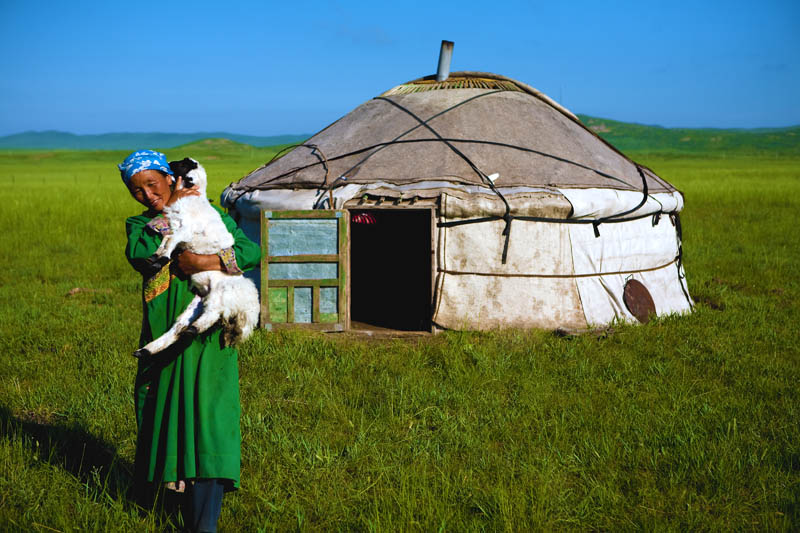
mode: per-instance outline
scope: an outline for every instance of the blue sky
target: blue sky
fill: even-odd
[[[452,70],[482,70],[512,77],[540,89],[576,113],[670,127],[774,127],[800,124],[800,4],[799,0],[575,2],[314,2],[223,2],[135,1],[0,0],[0,135],[32,130],[54,129],[76,133],[221,131],[257,135],[316,132],[368,99],[400,83],[435,72],[441,39],[455,41]]]

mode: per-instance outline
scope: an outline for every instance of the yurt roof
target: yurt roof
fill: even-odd
[[[381,182],[402,185],[435,180],[468,185],[487,186],[486,176],[497,174],[494,183],[497,187],[594,188],[641,191],[645,181],[650,193],[676,191],[673,187],[650,170],[639,166],[583,125],[576,116],[537,90],[518,81],[488,72],[453,72],[448,79],[438,83],[432,75],[401,84],[364,103],[283,156],[257,169],[229,188],[235,199],[247,191],[273,189],[310,189],[332,184]]]

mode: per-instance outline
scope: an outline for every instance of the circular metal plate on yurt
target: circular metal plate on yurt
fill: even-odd
[[[642,323],[646,323],[650,320],[650,316],[656,314],[655,304],[653,299],[645,285],[634,279],[627,281],[624,288],[623,297],[624,302],[627,308],[636,319]]]

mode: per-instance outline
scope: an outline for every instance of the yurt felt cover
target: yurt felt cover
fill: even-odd
[[[562,327],[578,329],[634,318],[623,302],[624,285],[632,278],[644,284],[652,294],[658,314],[689,311],[693,305],[685,285],[682,263],[679,212],[683,206],[682,194],[650,170],[636,164],[584,126],[575,116],[526,84],[492,74],[457,72],[442,84],[425,77],[397,87],[365,103],[284,156],[250,173],[223,193],[223,203],[248,218],[258,218],[258,209],[312,209],[329,196],[336,208],[357,206],[365,196],[407,201],[418,199],[437,200],[436,283],[432,319],[436,325],[453,329],[507,327]]]
[[[387,93],[366,102],[278,160],[258,169],[231,186],[231,192],[257,189],[318,187],[344,177],[338,184],[382,181],[394,184],[407,184],[435,179],[467,184],[485,184],[485,180],[453,148],[461,152],[486,175],[499,174],[495,182],[496,187],[527,186],[569,188],[605,188],[636,191],[643,190],[643,175],[650,193],[671,192],[676,189],[648,169],[637,166],[583,125],[571,114],[531,91],[526,85],[510,80],[503,89],[479,88],[444,89],[402,94]],[[451,74],[454,79],[509,79],[486,73],[457,73]]]

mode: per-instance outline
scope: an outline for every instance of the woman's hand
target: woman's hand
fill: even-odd
[[[186,275],[190,276],[199,272],[210,271],[222,271],[224,268],[221,258],[215,254],[210,255],[196,254],[187,250],[179,254],[174,261],[178,269]]]
[[[166,203],[166,205],[171,205],[179,199],[184,197],[191,196],[200,196],[200,191],[194,187],[188,188],[181,188],[183,177],[177,176],[175,186],[169,199]]]

